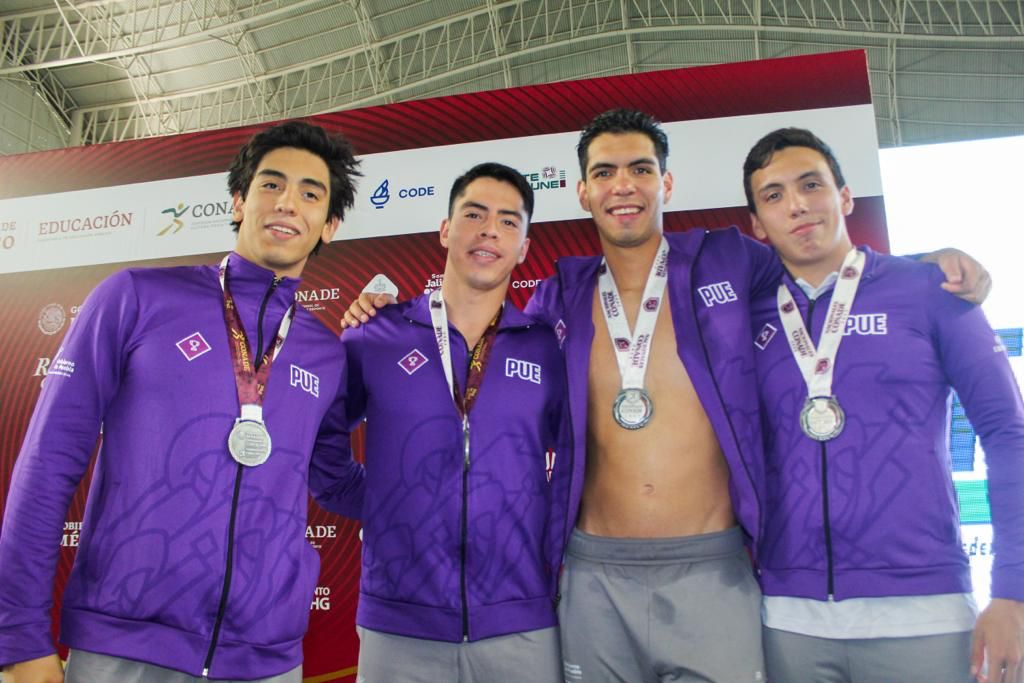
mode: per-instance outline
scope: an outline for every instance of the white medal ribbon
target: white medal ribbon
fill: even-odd
[[[667,282],[667,262],[669,247],[667,240],[662,236],[659,248],[649,273],[633,332],[630,331],[622,302],[613,276],[604,259],[601,264],[601,272],[598,283],[601,306],[617,360],[623,389],[642,389],[656,322]]]
[[[294,302],[286,311],[277,331],[274,348],[272,352],[271,361],[276,360],[282,349],[288,334],[294,314]],[[263,422],[262,404],[242,404],[240,408],[240,420],[247,421]],[[219,281],[223,292],[226,288],[226,276],[230,253],[221,260],[219,268]],[[254,353],[250,344],[250,354]],[[253,355],[253,364],[257,359]],[[241,318],[239,314],[239,324],[241,324]],[[261,352],[257,348],[256,353]]]
[[[846,322],[851,310],[863,271],[866,258],[864,253],[854,248],[846,256],[840,269],[817,348],[808,332],[796,303],[785,284],[780,284],[777,293],[777,308],[791,349],[805,382],[809,399],[831,397],[835,362],[839,346],[844,335]]]
[[[429,310],[444,373],[453,401],[456,401],[454,385],[452,365],[450,353],[450,341],[446,308],[441,288],[432,291],[429,297]]]

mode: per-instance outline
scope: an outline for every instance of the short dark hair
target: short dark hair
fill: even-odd
[[[534,207],[534,193],[532,187],[522,174],[512,167],[495,162],[484,162],[474,166],[456,179],[451,188],[448,206],[448,217],[451,218],[456,201],[463,194],[470,183],[480,178],[491,178],[512,185],[518,192],[522,199],[528,222],[532,219]]]
[[[818,152],[826,159],[838,189],[846,185],[839,163],[830,147],[809,130],[795,127],[788,127],[775,130],[761,138],[750,150],[743,165],[743,183],[749,212],[756,214],[756,209],[751,181],[752,174],[767,166],[775,153],[790,147],[806,147]]]
[[[654,117],[641,111],[621,108],[606,111],[595,117],[582,131],[577,146],[577,152],[581,174],[581,178],[585,179],[588,160],[588,147],[596,137],[604,133],[621,134],[636,132],[641,133],[649,137],[653,143],[660,171],[665,173],[669,149],[667,136],[660,124]]]
[[[352,145],[341,135],[327,133],[322,127],[299,120],[291,120],[263,129],[254,135],[237,153],[228,170],[228,189],[233,197],[236,193],[244,199],[262,158],[270,152],[280,148],[295,148],[305,150],[321,158],[326,164],[330,178],[328,218],[343,219],[345,210],[353,206],[356,192],[355,178],[363,175],[358,169],[360,163],[355,157]],[[239,221],[231,221],[235,233],[240,229]],[[322,245],[322,240],[313,248],[313,253],[317,253]]]

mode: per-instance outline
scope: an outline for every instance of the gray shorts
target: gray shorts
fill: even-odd
[[[455,643],[406,637],[357,627],[360,640],[357,683],[494,683],[526,680],[532,683],[561,683],[561,660],[557,628],[553,627],[463,643]]]
[[[944,683],[967,683],[974,680],[969,674],[972,632],[900,638],[848,639],[819,638],[765,627],[764,632],[764,648],[769,680],[790,683]]]
[[[625,539],[594,536],[575,530],[571,538],[561,582],[562,599],[559,606],[565,683],[643,683],[680,682],[749,683],[764,681],[760,618],[761,595],[738,527],[726,531],[683,538],[655,539]]]
[[[82,650],[72,650],[69,654],[68,664],[65,673],[65,683],[202,683],[209,679],[201,679],[185,673],[162,667],[133,660],[94,653]],[[290,671],[276,676],[257,679],[248,683],[302,683],[302,665]],[[222,683],[237,683],[234,681],[225,681]]]

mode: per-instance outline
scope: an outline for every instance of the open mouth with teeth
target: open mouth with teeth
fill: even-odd
[[[299,235],[299,231],[296,229],[288,226],[277,224],[273,224],[266,226],[266,229],[278,236],[285,237],[294,237]]]
[[[622,207],[613,207],[607,212],[615,216],[626,216],[639,214],[641,211],[641,207],[631,206],[626,206]]]
[[[469,252],[471,256],[477,259],[492,261],[498,259],[499,255],[492,251],[484,249],[476,249]]]

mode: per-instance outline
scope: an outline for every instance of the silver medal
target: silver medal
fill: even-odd
[[[251,467],[263,464],[269,457],[271,453],[271,438],[264,423],[256,420],[245,420],[238,418],[235,423],[229,436],[229,450],[233,458],[240,464]]]
[[[616,422],[623,428],[633,430],[642,428],[649,423],[653,415],[653,403],[649,395],[643,388],[622,389],[616,397],[613,406],[613,415]]]
[[[845,423],[845,415],[840,405],[834,397],[818,397],[814,398],[808,398],[800,414],[800,421],[803,432],[809,437],[815,440],[824,442],[836,438],[843,430]]]

